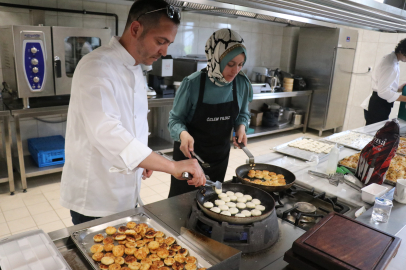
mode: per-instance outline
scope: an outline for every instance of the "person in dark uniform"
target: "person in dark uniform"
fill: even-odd
[[[190,75],[183,80],[176,94],[173,107],[170,113],[168,126],[171,136],[174,140],[173,157],[175,161],[192,158],[191,152],[193,151],[202,158],[205,162],[210,164],[210,168],[203,168],[205,173],[211,180],[223,182],[228,164],[230,149],[230,136],[233,128],[235,132],[234,143],[237,147],[236,138],[246,145],[247,141],[246,131],[250,115],[247,104],[252,100],[252,87],[249,80],[241,70],[246,60],[247,55],[243,40],[239,34],[229,29],[222,29],[213,33],[206,43],[205,50],[208,62],[207,67]],[[185,183],[178,184],[176,179],[172,177],[169,198],[178,195],[197,189],[193,186],[189,186]]]
[[[399,65],[399,61],[406,62],[406,39],[402,39],[397,45],[394,52],[384,56],[375,69],[372,76],[372,94],[360,105],[364,110],[364,116],[366,121],[366,125],[368,125],[383,121],[388,120],[392,108],[395,101],[401,101],[406,102],[406,97],[401,94],[403,88],[406,84],[399,86],[399,78],[400,72]]]

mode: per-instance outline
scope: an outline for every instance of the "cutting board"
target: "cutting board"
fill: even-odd
[[[337,213],[330,213],[312,228],[304,234],[293,243],[292,249],[294,253],[326,269],[333,270],[346,270],[350,269],[365,270],[374,270],[385,269],[389,262],[396,254],[402,239],[378,230],[367,225]]]
[[[284,261],[288,262],[289,264],[289,269],[298,270],[325,270],[325,268],[323,268],[314,263],[299,256],[295,254],[292,250],[293,249],[290,249],[284,253]]]

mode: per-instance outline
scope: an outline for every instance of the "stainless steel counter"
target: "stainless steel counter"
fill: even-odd
[[[8,182],[9,184],[10,194],[13,195],[15,191],[12,162],[11,143],[12,145],[11,129],[10,120],[11,114],[9,109],[3,104],[2,100],[0,100],[0,121],[3,125],[4,137],[4,143],[5,141],[4,147],[2,144],[2,140],[0,136],[0,151],[3,152],[3,147],[5,148],[5,160],[2,160],[0,154],[0,183]],[[0,134],[2,134],[1,129],[0,130]]]

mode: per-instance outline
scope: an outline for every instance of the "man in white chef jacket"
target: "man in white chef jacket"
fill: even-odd
[[[176,162],[170,161],[156,154],[147,146],[148,138],[148,127],[147,118],[148,104],[143,75],[140,64],[150,65],[159,58],[166,55],[168,46],[174,41],[180,20],[180,12],[162,0],[137,0],[131,8],[122,38],[114,37],[106,44],[83,57],[76,68],[73,78],[66,133],[65,156],[66,160],[62,176],[60,204],[71,210],[73,224],[77,224],[134,208],[138,203],[142,204],[139,195],[141,184],[141,178],[148,178],[154,170],[168,173],[180,179],[182,172],[190,172],[194,178],[187,181],[191,185],[199,186],[205,183],[204,175],[196,160]]]
[[[406,62],[406,39],[402,39],[397,45],[394,52],[384,56],[380,61],[373,72],[372,77],[372,95],[365,99],[361,105],[364,110],[364,116],[366,121],[366,125],[368,125],[383,121],[388,120],[392,108],[395,101],[401,101],[406,102],[406,96],[403,96],[401,92],[405,84],[399,86],[399,78],[400,72],[399,65],[399,61]]]

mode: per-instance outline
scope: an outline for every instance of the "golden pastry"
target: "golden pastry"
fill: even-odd
[[[174,244],[170,247],[170,250],[176,251],[176,252],[180,250],[182,247],[180,245]]]
[[[122,257],[124,255],[125,247],[126,246],[120,245],[116,246],[114,246],[112,252],[115,257]]]
[[[187,263],[185,266],[185,269],[188,270],[196,270],[197,268],[196,264],[191,263]]]
[[[185,262],[187,263],[196,264],[197,260],[196,258],[192,256],[188,256],[187,258],[186,256]]]
[[[101,259],[101,263],[106,264],[104,265],[109,265],[114,263],[114,258],[110,257],[104,257]]]
[[[147,264],[141,264],[140,270],[149,270],[151,265]]]
[[[150,258],[153,262],[156,261],[160,260],[160,257],[156,254],[151,254],[151,256],[150,254],[148,258]]]
[[[151,249],[155,249],[159,248],[159,244],[160,245],[158,242],[154,241],[153,241],[149,243],[148,244],[148,248]]]
[[[145,251],[146,254],[149,254],[150,252],[149,248],[146,246],[144,246],[139,249]]]
[[[173,270],[182,270],[184,269],[184,265],[182,263],[176,262],[172,265]]]
[[[110,257],[114,258],[116,257],[112,254],[114,253],[108,252],[104,254],[104,257]]]
[[[128,255],[133,255],[134,253],[137,249],[135,248],[130,248],[126,247],[125,250],[125,254]]]
[[[164,243],[165,242],[165,238],[161,237],[155,237],[155,241],[159,243]]]
[[[188,253],[188,250],[184,248],[182,248],[178,251],[178,255],[179,254],[183,256],[186,257]]]
[[[128,242],[126,238],[125,240],[118,241],[118,244],[123,245],[124,245]]]
[[[134,256],[130,255],[127,255],[124,259],[126,264],[129,264],[137,261],[137,260]]]
[[[147,270],[159,270],[159,267],[158,266],[153,264],[154,265],[150,265],[150,268]]]
[[[148,264],[152,265],[152,260],[149,258],[145,258],[141,260],[141,263],[143,264],[147,263],[145,264]]]
[[[115,245],[112,243],[104,245],[104,250],[108,252],[112,251]]]
[[[92,259],[96,261],[102,261],[100,260],[104,257],[104,253],[100,252],[97,252],[93,254]]]
[[[93,253],[102,252],[104,248],[103,249],[103,245],[99,244],[97,244],[93,245],[90,249],[90,252]]]
[[[153,230],[147,230],[144,236],[145,236],[145,237],[150,239],[155,237],[157,234],[157,232]]]
[[[161,238],[165,236],[165,234],[163,232],[159,231],[157,231],[156,237],[161,237]]]
[[[104,237],[103,243],[104,245],[109,244],[113,244],[114,243],[114,239],[111,237],[106,237],[105,239]]]
[[[145,245],[145,241],[143,240],[140,240],[136,241],[136,244],[138,248],[141,247]]]
[[[207,268],[200,268],[197,270],[207,270]]]
[[[160,270],[172,270],[168,267],[164,266],[160,268],[158,269]]]
[[[131,270],[129,267],[125,266],[126,267],[122,267],[121,270]]]
[[[149,249],[149,252],[152,254],[156,254],[158,250],[159,249]]]
[[[248,175],[248,177],[253,178],[255,175],[255,171],[253,170],[249,170]]]
[[[125,232],[126,235],[133,235],[134,236],[138,234],[134,231],[136,230],[133,230],[127,229]]]
[[[180,254],[178,254],[174,256],[175,261],[182,263],[186,262],[185,261],[185,257]]]
[[[119,264],[114,263],[114,264],[109,265],[109,270],[120,270],[121,269],[121,265]]]
[[[265,180],[271,180],[271,176],[267,175],[262,178]]]
[[[115,260],[115,264],[119,264],[120,265],[124,264],[125,261],[123,257],[116,257]]]
[[[100,269],[108,269],[109,267],[109,265],[106,265],[101,263],[99,266]]]
[[[135,242],[128,242],[124,245],[128,248],[135,248],[137,246]]]
[[[123,234],[127,231],[127,227],[125,226],[120,226],[118,229],[118,233]]]
[[[134,236],[136,241],[138,241],[142,239],[142,236],[138,234],[137,234],[135,235]]]
[[[175,243],[175,239],[172,237],[168,237],[167,239],[166,237],[165,243],[169,246],[170,246]]]
[[[164,266],[164,262],[160,260],[156,260],[158,261],[153,261],[153,264],[151,265],[158,267],[156,268],[160,268]]]
[[[159,247],[160,248],[164,249],[168,249],[170,247],[165,243],[161,243]]]
[[[104,238],[105,237],[101,234],[98,234],[94,236],[93,239],[95,242],[102,242]]]
[[[108,235],[111,235],[116,233],[117,229],[114,227],[110,226],[105,229],[107,230],[105,230]]]
[[[114,237],[115,240],[120,241],[121,241],[126,239],[126,235],[124,234],[115,234]]]
[[[157,256],[158,256],[163,259],[167,258],[169,255],[169,251],[167,249],[163,248],[159,248],[159,250],[157,252]]]
[[[127,228],[131,229],[135,228],[137,224],[135,222],[131,221],[132,222],[128,222],[126,225]]]
[[[134,256],[139,260],[141,260],[147,257],[148,254],[142,249],[138,249],[138,250],[134,252]]]
[[[166,265],[170,266],[174,264],[175,263],[175,259],[170,257],[169,257],[165,259],[164,262]]]
[[[128,264],[128,268],[132,270],[139,270],[141,266],[141,263],[137,262],[133,262],[133,263]]]
[[[176,251],[172,250],[168,250],[169,252],[168,258],[169,257],[174,257],[176,255]]]
[[[135,237],[131,235],[127,235],[126,238],[127,242],[135,242],[136,241]]]

